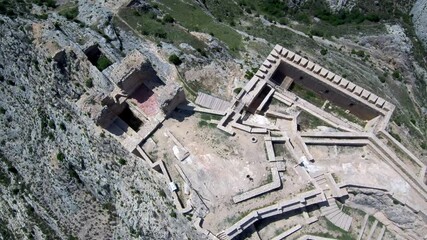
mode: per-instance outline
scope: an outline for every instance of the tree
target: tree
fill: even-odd
[[[173,54],[169,57],[169,62],[171,62],[173,64],[178,66],[178,65],[182,64],[182,61],[177,55]]]
[[[163,17],[164,22],[168,23],[172,23],[175,22],[175,19],[171,16],[168,14]]]
[[[322,54],[320,55],[326,55],[328,51],[326,50],[328,49],[321,49],[320,53]]]

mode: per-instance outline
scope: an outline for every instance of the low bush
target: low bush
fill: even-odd
[[[118,160],[119,164],[124,165],[126,165],[127,161],[125,159],[121,158]]]
[[[78,6],[74,6],[76,7],[72,7],[64,9],[59,12],[59,14],[63,16],[69,20],[73,20],[74,19],[78,16],[79,12]]]
[[[64,152],[63,154],[61,151],[57,153],[56,157],[58,161],[63,161],[65,158]]]
[[[326,55],[328,51],[326,50],[328,49],[321,49],[320,53],[322,54],[320,55]]]
[[[163,21],[167,23],[171,23],[175,22],[175,19],[171,16],[168,14],[163,17]]]
[[[86,79],[85,82],[85,86],[89,88],[92,88],[93,87],[93,83],[92,79]]]
[[[96,66],[100,71],[102,71],[107,68],[107,67],[111,65],[111,64],[110,60],[106,57],[107,56],[101,55],[97,61]]]
[[[178,65],[182,64],[182,61],[177,55],[173,54],[169,57],[169,62],[170,62],[175,65],[180,66]]]

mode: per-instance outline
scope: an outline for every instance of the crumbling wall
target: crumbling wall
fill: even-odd
[[[113,98],[110,97],[106,97],[100,106],[98,114],[94,117],[94,120],[96,124],[104,128],[106,128],[111,125],[120,113],[125,109],[126,105],[127,104],[123,103],[115,102]]]
[[[175,95],[162,103],[161,106],[162,111],[164,112],[166,116],[170,114],[178,105],[185,102],[186,100],[186,98],[185,93],[181,87],[177,87],[179,88],[176,88]]]

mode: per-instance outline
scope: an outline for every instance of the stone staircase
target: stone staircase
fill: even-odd
[[[328,199],[329,206],[325,207],[321,209],[322,215],[336,226],[346,231],[348,231],[351,225],[353,218],[341,211],[341,210],[333,199]]]
[[[323,174],[312,176],[319,188],[321,188],[327,198],[331,198],[332,197],[332,193],[331,188],[329,185],[329,183],[325,174],[321,173]]]
[[[372,224],[368,232],[366,231],[368,230],[367,227],[369,216],[370,215],[366,214],[364,219],[362,227],[360,230],[357,240],[365,239],[368,240],[376,239],[377,240],[382,240],[383,237],[385,233],[386,227],[383,225],[378,231],[378,220],[375,219],[375,220]],[[364,239],[364,232],[366,232],[367,235]],[[374,236],[374,235],[377,235],[375,239]],[[377,234],[374,233],[377,232]]]
[[[219,235],[218,233],[216,237],[220,240],[231,240],[223,230],[221,233],[220,231]]]
[[[324,216],[331,222],[338,227],[346,231],[348,231],[351,225],[353,218],[345,213],[341,211],[341,210],[336,203],[334,196],[337,195],[337,191],[335,184],[336,184],[332,178],[329,173],[319,173],[321,174],[312,175],[313,180],[315,185],[322,190],[328,202],[328,206],[320,208],[323,216]]]

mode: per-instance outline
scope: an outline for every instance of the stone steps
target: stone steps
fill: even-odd
[[[225,232],[221,232],[217,235],[215,236],[220,240],[230,240],[230,239]]]
[[[383,226],[382,227],[379,234],[377,238],[377,240],[382,240],[383,237],[385,233],[386,228],[387,227]]]
[[[378,222],[376,219],[371,227],[369,234],[367,238],[367,240],[370,240],[372,237],[374,233],[377,226]]]
[[[329,206],[322,209],[321,208],[322,215],[323,215],[332,223],[338,227],[346,231],[348,231],[351,225],[352,221],[352,217],[341,211],[338,206],[334,200],[330,200],[329,202]]]
[[[361,240],[363,236],[363,234],[365,230],[368,220],[369,216],[367,213],[364,218],[362,228],[360,230],[357,240]]]

